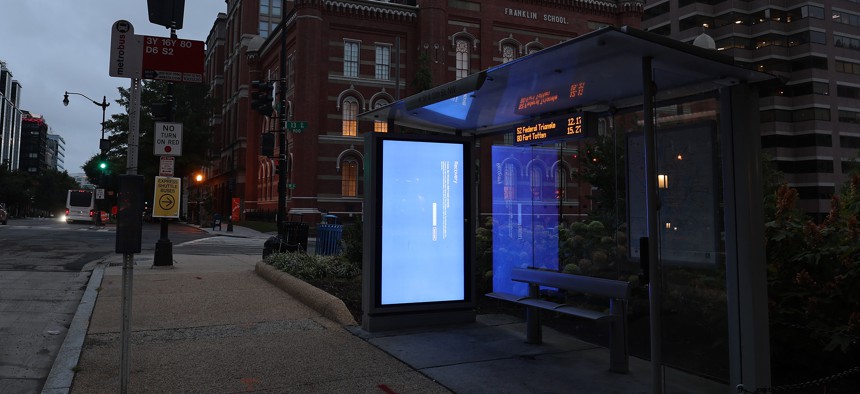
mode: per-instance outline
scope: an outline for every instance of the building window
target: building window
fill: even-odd
[[[807,108],[795,110],[792,113],[792,122],[800,122],[814,120],[827,121],[831,120],[829,108],[811,107],[812,108]]]
[[[279,22],[281,18],[281,0],[260,0],[259,12],[260,16],[259,23],[259,35],[264,38],[268,37],[274,28]]]
[[[506,63],[511,61],[515,59],[516,55],[516,48],[514,45],[510,44],[506,44],[502,46],[502,63]]]
[[[531,194],[532,200],[541,201],[543,196],[542,189],[543,184],[542,179],[542,173],[541,169],[537,166],[533,166],[530,170],[530,180]]]
[[[347,197],[357,197],[358,162],[353,158],[348,158],[343,161],[341,165],[341,178],[342,196]]]
[[[847,110],[839,110],[838,113],[839,118],[839,122],[846,123],[860,124],[860,112]]]
[[[355,41],[344,41],[344,76],[349,77],[358,77],[359,51],[359,43]]]
[[[342,104],[342,134],[345,136],[357,136],[357,122],[358,104],[357,100],[351,97],[347,97]]]
[[[537,52],[543,49],[543,48],[537,45],[529,45],[528,49],[527,47],[527,52],[528,54],[532,54]]]
[[[379,80],[390,80],[390,46],[386,45],[376,45],[376,55],[375,78]]]
[[[388,133],[388,124],[386,120],[374,120],[374,132],[381,133]],[[374,110],[388,105],[388,102],[385,100],[378,100],[374,106]]]
[[[464,39],[457,39],[455,44],[456,54],[456,79],[460,79],[466,77],[469,73],[469,62],[470,52],[469,47],[469,41]]]
[[[853,63],[844,61],[836,60],[835,63],[836,71],[846,73],[852,74],[856,74],[860,75],[860,63]]]
[[[860,51],[860,39],[850,37],[837,34],[834,34],[834,45],[835,47],[848,49]]]
[[[841,85],[837,85],[837,96],[854,99],[860,99],[860,87],[847,86]]]
[[[511,163],[503,163],[503,199],[506,201],[512,201],[516,200],[517,196],[517,182],[516,167]]]
[[[860,26],[860,15],[850,13],[842,11],[838,11],[834,10],[832,13],[832,18],[833,22],[837,23],[846,24],[854,26]]]

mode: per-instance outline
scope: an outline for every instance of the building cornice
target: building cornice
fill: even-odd
[[[417,19],[418,15],[418,7],[392,3],[342,0],[325,0],[324,7],[329,11],[360,15],[366,17],[398,19],[407,21]]]

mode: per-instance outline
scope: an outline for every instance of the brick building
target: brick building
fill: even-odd
[[[217,212],[228,213],[231,198],[239,198],[243,215],[262,211],[275,212],[278,202],[276,160],[260,155],[261,134],[278,128],[276,119],[263,116],[249,107],[253,80],[280,80],[281,35],[286,34],[286,111],[288,120],[308,122],[302,133],[288,133],[287,208],[292,220],[318,222],[320,212],[330,212],[348,221],[362,212],[363,133],[389,131],[386,123],[358,120],[356,115],[419,92],[517,58],[608,25],[638,27],[645,1],[494,1],[428,0],[422,1],[302,0],[281,2],[277,0],[227,0],[228,11],[217,19],[207,41],[206,71],[216,107],[212,121],[213,143],[207,184]],[[285,17],[284,30],[276,22]]]

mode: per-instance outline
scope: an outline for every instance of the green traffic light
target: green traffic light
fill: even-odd
[[[105,162],[100,162],[99,164],[99,168],[103,170],[107,168],[107,163]]]

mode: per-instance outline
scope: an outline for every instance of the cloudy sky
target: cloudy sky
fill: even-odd
[[[5,61],[14,78],[22,85],[21,109],[44,116],[53,133],[62,136],[66,143],[65,169],[71,174],[83,172],[81,166],[99,151],[98,146],[101,135],[101,107],[80,96],[70,95],[67,108],[62,103],[64,91],[81,93],[100,103],[104,95],[111,104],[107,109],[107,117],[126,110],[114,102],[119,98],[117,87],[129,88],[131,79],[109,77],[110,31],[114,21],[125,20],[130,21],[137,35],[169,37],[169,30],[148,21],[147,0],[3,0],[0,4],[0,60]],[[176,35],[180,38],[205,41],[218,13],[226,11],[226,2],[222,0],[186,0],[183,27]],[[139,152],[143,155],[153,152]]]

